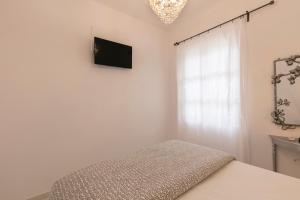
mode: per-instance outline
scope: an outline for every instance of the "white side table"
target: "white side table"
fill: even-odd
[[[300,145],[299,140],[292,141],[287,138],[288,137],[283,137],[270,135],[271,139],[272,139],[273,153],[273,171],[277,172],[278,168],[277,167],[277,147],[280,147],[295,151],[299,152],[300,154]]]

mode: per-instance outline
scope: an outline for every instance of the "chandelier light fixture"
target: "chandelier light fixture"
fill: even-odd
[[[150,6],[154,12],[165,24],[169,24],[173,23],[180,13],[186,4],[186,2],[189,0],[149,0]]]

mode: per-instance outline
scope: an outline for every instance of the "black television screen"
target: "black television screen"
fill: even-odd
[[[132,68],[132,47],[103,39],[94,37],[94,60],[95,64],[111,66],[125,68]]]

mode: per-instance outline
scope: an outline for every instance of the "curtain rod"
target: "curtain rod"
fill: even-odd
[[[228,23],[233,22],[233,21],[243,17],[246,16],[247,16],[247,22],[251,21],[250,20],[250,14],[256,11],[271,5],[274,5],[275,3],[275,1],[273,0],[268,3],[257,8],[250,11],[246,11],[246,13],[244,14],[242,14],[236,17],[222,23],[207,30],[192,36],[181,41],[174,43],[174,46],[177,46],[186,41],[194,38],[195,37],[199,36],[212,30],[222,26]]]

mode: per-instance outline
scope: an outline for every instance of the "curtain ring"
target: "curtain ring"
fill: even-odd
[[[248,23],[250,20],[250,15],[249,11],[246,11],[247,21]]]

